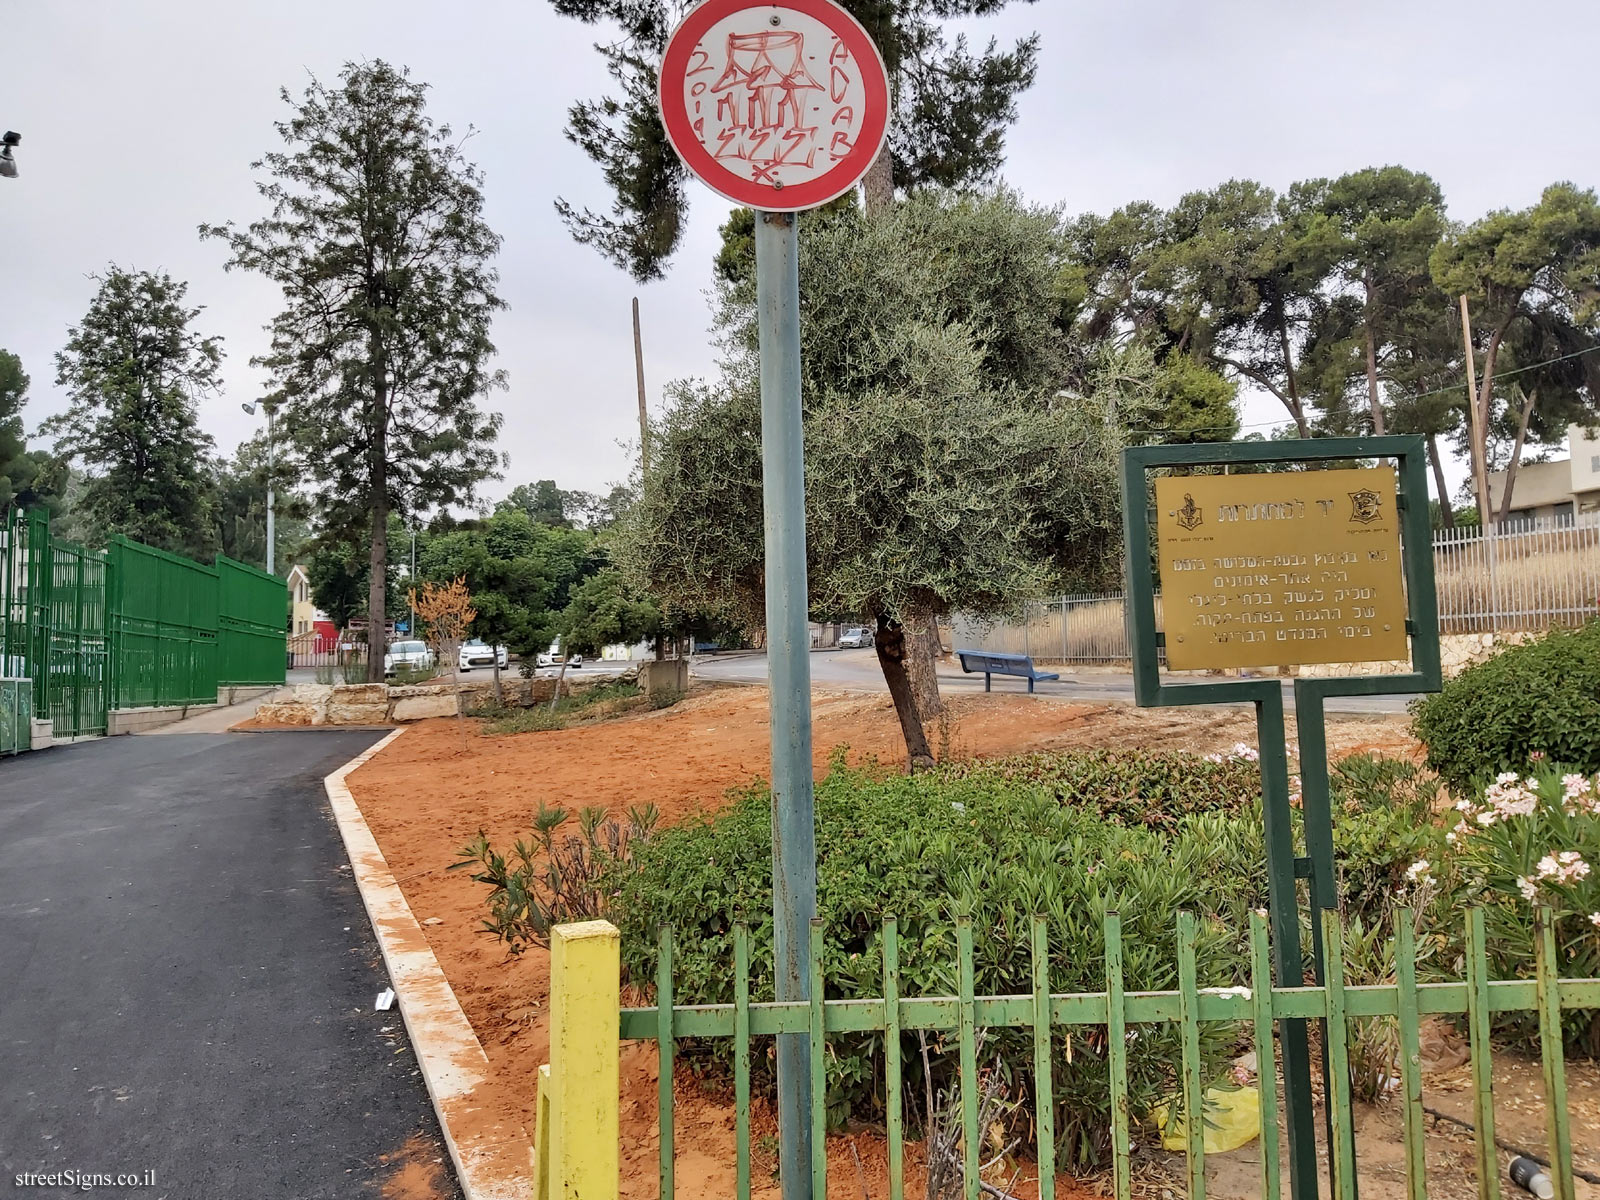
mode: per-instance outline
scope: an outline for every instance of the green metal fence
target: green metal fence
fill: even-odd
[[[112,537],[109,552],[112,569],[111,618],[113,656],[112,708],[127,708],[215,703],[218,680],[218,569],[119,537]]]
[[[1059,1037],[1086,1026],[1104,1030],[1111,1104],[1114,1195],[1123,1200],[1131,1195],[1131,1137],[1127,1095],[1129,1026],[1173,1022],[1182,1030],[1177,1099],[1184,1113],[1204,1111],[1199,1024],[1236,1021],[1250,1030],[1261,1083],[1260,1195],[1277,1200],[1282,1194],[1274,1024],[1286,1020],[1324,1019],[1331,1102],[1328,1109],[1333,1197],[1356,1200],[1356,1157],[1349,1064],[1348,1021],[1383,1016],[1398,1020],[1400,1092],[1408,1198],[1427,1197],[1419,1027],[1426,1015],[1464,1015],[1469,1033],[1479,1196],[1498,1200],[1502,1167],[1495,1144],[1490,1034],[1493,1013],[1536,1012],[1541,1043],[1548,1147],[1557,1200],[1574,1200],[1574,1166],[1562,1044],[1561,1011],[1600,1008],[1600,979],[1560,979],[1551,911],[1540,907],[1533,980],[1490,980],[1482,910],[1466,914],[1464,982],[1417,983],[1412,912],[1397,913],[1394,955],[1398,978],[1389,985],[1348,986],[1344,980],[1344,931],[1332,910],[1324,913],[1327,987],[1273,987],[1265,915],[1251,918],[1249,988],[1198,989],[1195,917],[1181,913],[1178,920],[1179,991],[1127,993],[1123,986],[1123,942],[1117,913],[1104,919],[1106,991],[1080,994],[1051,994],[1045,920],[1032,921],[1032,995],[975,996],[971,921],[957,922],[957,996],[901,997],[897,924],[889,917],[882,930],[883,999],[826,1000],[821,920],[812,923],[809,951],[810,1001],[752,1004],[749,1000],[749,936],[743,925],[733,930],[733,1004],[674,1007],[671,931],[661,933],[656,1007],[622,1011],[620,1037],[657,1041],[659,1054],[660,1196],[674,1196],[673,1063],[678,1038],[733,1040],[737,1197],[751,1196],[750,1086],[752,1039],[789,1033],[809,1037],[814,1197],[826,1197],[825,1068],[828,1035],[875,1031],[883,1033],[890,1200],[904,1197],[903,1035],[921,1030],[952,1032],[958,1041],[964,1197],[977,1200],[987,1186],[980,1178],[977,1033],[987,1027],[1031,1030],[1035,1095],[1053,1096],[1052,1064]],[[1054,1104],[1043,1104],[1035,1112],[1039,1195],[1054,1195]],[[1204,1121],[1185,1122],[1188,1195],[1193,1200],[1205,1197]]]
[[[218,576],[218,683],[222,685],[257,685],[281,683],[285,680],[287,595],[284,581],[269,573],[220,555],[215,562]]]
[[[31,680],[31,713],[50,716],[56,739],[105,734],[108,709],[215,703],[220,685],[271,685],[285,681],[285,586],[277,577],[221,556],[211,567],[116,536],[104,553],[54,538],[45,512],[12,510],[0,522],[0,676]]]

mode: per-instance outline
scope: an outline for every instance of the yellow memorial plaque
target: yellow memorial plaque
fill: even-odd
[[[1406,613],[1394,469],[1319,470],[1252,474],[1161,477],[1156,482],[1158,551],[1167,660],[1173,670],[1407,659]]]

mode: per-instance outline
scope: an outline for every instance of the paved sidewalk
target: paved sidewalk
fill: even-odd
[[[320,784],[323,776],[377,740],[376,732],[120,737],[0,761],[0,1179],[28,1172],[156,1173],[154,1189],[94,1188],[94,1195],[170,1198],[378,1197],[389,1180],[412,1187],[444,1161],[439,1200],[459,1197],[399,1011],[374,1012],[373,999],[388,983]]]
[[[277,690],[261,696],[231,705],[206,709],[171,724],[146,731],[138,736],[209,733],[224,733],[234,725],[252,717],[261,705],[273,699]]]

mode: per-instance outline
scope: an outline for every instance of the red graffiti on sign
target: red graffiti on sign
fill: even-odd
[[[694,39],[680,49],[670,44],[663,66],[662,104],[669,135],[694,171],[715,188],[744,202],[786,208],[821,202],[845,190],[871,161],[852,163],[865,136],[875,157],[886,123],[887,87],[875,49],[852,18],[824,0],[791,0],[787,3],[741,6],[733,0],[708,0],[688,18],[673,39]],[[762,193],[757,198],[742,190],[750,183],[776,192],[801,188],[792,205]],[[726,176],[706,169],[699,151]]]

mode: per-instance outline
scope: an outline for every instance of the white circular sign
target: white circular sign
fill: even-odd
[[[876,159],[887,132],[888,87],[885,67],[874,43],[855,19],[831,0],[784,0],[777,4],[737,0],[708,0],[690,13],[669,40],[660,76],[662,117],[670,140],[692,172],[721,194],[737,202],[768,210],[793,211],[823,204],[852,188]]]

